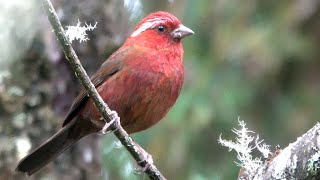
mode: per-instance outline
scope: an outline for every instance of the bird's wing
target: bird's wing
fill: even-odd
[[[114,53],[110,58],[103,63],[98,71],[92,76],[91,80],[94,85],[96,88],[100,85],[105,81],[118,72],[122,69],[125,63],[123,62],[130,57],[130,53],[129,54],[128,56],[128,52],[132,52],[131,47],[126,47],[128,48],[123,48]],[[64,126],[69,123],[78,112],[78,111],[83,104],[88,100],[88,95],[87,91],[83,88],[82,89],[74,101],[72,106],[67,114],[62,126]]]

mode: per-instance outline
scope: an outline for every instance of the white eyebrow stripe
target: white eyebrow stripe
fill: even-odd
[[[153,28],[155,25],[160,24],[166,21],[164,20],[166,19],[158,18],[153,18],[155,19],[150,19],[145,22],[136,30],[131,34],[131,37],[135,37],[146,30],[150,28]]]

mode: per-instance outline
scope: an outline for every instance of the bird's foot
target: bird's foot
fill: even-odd
[[[105,134],[116,131],[120,126],[120,118],[117,113],[116,111],[111,111],[110,116],[111,114],[111,118],[112,117],[110,122],[106,123],[105,124],[103,128],[102,129],[99,134],[105,135]],[[115,129],[112,129],[111,131],[110,126],[114,124],[115,125]]]
[[[141,174],[141,173],[146,171],[149,167],[153,165],[153,160],[152,156],[145,151],[142,147],[137,144],[136,145],[141,151],[144,158],[140,161],[136,163],[135,168],[135,173],[137,174]]]

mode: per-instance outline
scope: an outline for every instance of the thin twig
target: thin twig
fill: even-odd
[[[106,122],[106,123],[110,122],[113,118],[110,109],[100,96],[91,81],[86,72],[82,66],[77,56],[65,34],[64,30],[60,22],[53,6],[50,0],[43,0],[43,4],[49,20],[60,43],[62,47],[66,57],[67,58],[75,73],[81,83],[85,88],[90,96],[93,100],[97,108]],[[110,129],[114,131],[115,136],[119,139],[122,144],[129,152],[142,168],[147,164],[144,156],[142,151],[136,146],[132,138],[128,134],[121,126],[117,127],[118,126],[114,124],[110,124]],[[156,167],[153,163],[151,166],[147,167],[145,172],[149,177],[151,179],[158,179],[162,180],[165,179],[164,177]]]

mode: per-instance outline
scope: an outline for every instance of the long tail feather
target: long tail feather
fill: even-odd
[[[31,175],[49,163],[73,144],[86,135],[90,133],[90,128],[83,128],[83,123],[81,127],[75,118],[71,121],[52,137],[37,149],[27,156],[20,161],[16,169],[16,171],[24,173]]]

